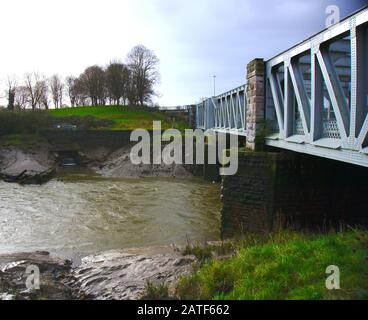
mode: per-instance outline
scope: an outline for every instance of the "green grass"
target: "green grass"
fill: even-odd
[[[202,245],[195,245],[197,244],[192,245],[188,240],[187,244],[183,251],[183,255],[192,255],[196,257],[199,266],[201,266],[213,258],[221,256],[227,256],[234,253],[236,248],[233,242],[229,241],[223,241],[219,244],[208,244],[204,246]]]
[[[165,283],[157,284],[148,281],[145,286],[144,291],[140,298],[142,300],[168,300],[169,298],[169,289],[167,285]]]
[[[37,134],[9,134],[11,135],[6,135],[0,136],[0,146],[4,147],[5,146],[26,146],[24,147],[36,145],[40,143],[45,143],[47,142],[45,138]]]
[[[100,120],[110,120],[114,123],[108,128],[112,130],[131,130],[139,128],[144,129],[152,129],[152,121],[162,121],[162,129],[175,128],[181,130],[186,129],[186,123],[178,116],[157,111],[151,111],[147,108],[126,106],[102,106],[100,107],[82,107],[68,108],[53,110],[49,110],[49,114],[55,117],[59,117],[60,118],[73,116],[82,117],[91,116]]]
[[[341,233],[332,233],[327,235],[311,236],[292,233],[286,233],[272,236],[267,239],[246,240],[240,241],[237,245],[238,249],[234,256],[226,260],[218,260],[214,259],[195,269],[192,275],[181,278],[177,288],[177,296],[182,299],[233,299],[260,300],[264,299],[283,300],[362,299],[368,299],[368,233],[361,231],[352,231]],[[340,269],[340,280],[341,290],[330,291],[325,288],[326,276],[325,271],[328,265],[337,265]]]

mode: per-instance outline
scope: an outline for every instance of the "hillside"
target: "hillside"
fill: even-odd
[[[49,110],[49,114],[54,117],[60,118],[60,122],[71,120],[70,117],[78,117],[82,118],[87,117],[92,117],[98,120],[105,120],[106,124],[102,127],[105,129],[108,128],[112,130],[130,130],[139,128],[146,129],[152,129],[152,121],[161,121],[162,129],[175,128],[181,130],[185,129],[187,125],[186,126],[185,116],[176,112],[161,112],[151,108],[143,107],[119,106],[99,106],[97,107],[81,107],[58,109]]]

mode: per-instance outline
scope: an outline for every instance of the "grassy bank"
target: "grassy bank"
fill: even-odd
[[[211,259],[196,268],[192,275],[182,278],[177,287],[177,296],[181,299],[296,299],[316,300],[327,299],[368,299],[368,233],[361,231],[352,231],[341,233],[332,233],[327,235],[311,236],[294,233],[284,233],[264,238],[263,237],[244,239],[236,243],[235,252],[232,257],[223,260]],[[326,289],[325,282],[328,276],[325,272],[329,265],[338,265],[341,274],[340,278],[341,290],[330,291]],[[198,249],[193,251],[200,257],[209,257]]]
[[[43,129],[52,128],[59,124],[71,124],[76,125],[79,129],[96,130],[100,129],[107,130],[133,130],[138,128],[147,129],[152,129],[152,121],[161,121],[163,129],[175,128],[183,131],[187,126],[186,118],[185,114],[176,112],[162,112],[146,107],[114,106],[98,106],[96,107],[82,107],[46,110],[36,110],[16,111],[0,110],[0,135],[19,134],[33,134]]]
[[[153,111],[149,108],[124,106],[102,106],[100,107],[83,107],[69,108],[53,110],[49,110],[49,114],[54,117],[60,118],[60,121],[68,120],[68,117],[92,117],[96,119],[109,121],[106,127],[112,130],[133,130],[138,128],[147,129],[152,129],[152,121],[162,121],[162,129],[175,128],[181,130],[185,129],[187,126],[182,116],[176,113],[166,113],[158,111]]]

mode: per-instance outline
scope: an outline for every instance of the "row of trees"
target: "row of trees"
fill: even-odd
[[[155,94],[154,87],[159,80],[159,75],[158,68],[159,60],[154,52],[141,45],[133,48],[129,53],[126,59],[126,63],[115,61],[110,62],[108,66],[104,68],[97,65],[87,67],[83,73],[77,77],[69,76],[65,80],[57,74],[47,78],[38,72],[28,73],[24,75],[21,85],[15,78],[8,77],[7,86],[8,108],[13,109],[17,108],[22,109],[30,108],[35,109],[49,109],[51,101],[55,108],[60,108],[64,106],[64,97],[68,98],[71,106],[100,105],[113,104],[118,105],[122,104],[143,105],[151,102],[152,98]]]

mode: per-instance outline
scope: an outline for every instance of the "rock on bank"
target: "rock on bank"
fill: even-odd
[[[27,147],[9,146],[0,148],[0,178],[8,182],[18,182],[24,184],[40,184],[49,180],[55,173],[55,157],[50,151],[50,147],[47,143]]]
[[[134,145],[130,144],[112,152],[104,159],[99,159],[99,161],[93,161],[93,153],[89,152],[89,156],[92,160],[89,164],[90,168],[99,174],[103,176],[115,178],[134,177],[173,177],[178,178],[185,177],[189,177],[193,175],[191,172],[186,169],[184,165],[178,164],[167,164],[166,159],[170,156],[163,151],[162,159],[159,159],[162,164],[133,164],[131,160],[131,149]],[[164,148],[165,144],[161,147]]]
[[[135,300],[140,299],[148,282],[156,284],[174,284],[180,275],[187,274],[191,272],[195,258],[191,256],[183,256],[179,250],[167,246],[163,247],[140,248],[109,251],[83,258],[80,266],[72,269],[70,261],[53,257],[47,252],[24,253],[0,255],[0,300],[23,299],[93,299],[104,300],[108,299],[119,300]],[[27,268],[31,265],[36,265],[40,270],[40,290],[31,291],[26,288]]]
[[[81,265],[74,270],[71,275],[71,286],[74,290],[76,296],[86,296],[93,299],[134,300],[139,299],[144,292],[145,287],[148,282],[156,284],[164,284],[169,285],[175,283],[180,275],[191,273],[194,257],[188,256],[184,256],[179,252],[170,247],[149,247],[147,248],[141,248],[109,251],[98,255],[83,258]]]

